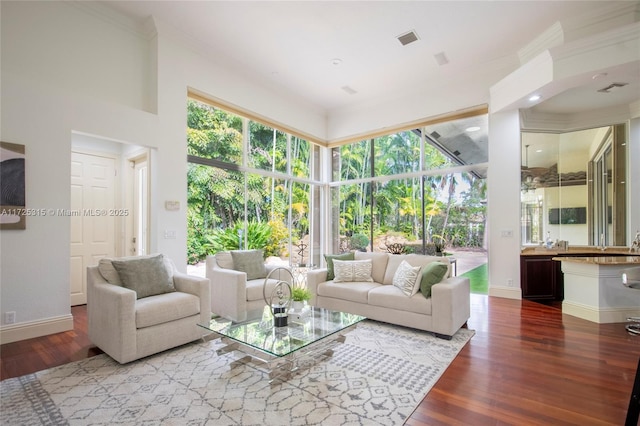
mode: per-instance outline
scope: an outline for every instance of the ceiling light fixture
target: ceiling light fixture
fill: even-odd
[[[481,129],[479,126],[473,126],[466,128],[465,131],[468,132],[473,132],[477,131]]]
[[[342,61],[342,60],[338,58],[335,58],[331,60],[331,64],[335,66],[337,66],[341,65]]]
[[[536,94],[531,96],[527,99],[531,102],[534,102],[539,100],[541,99],[541,95]]]

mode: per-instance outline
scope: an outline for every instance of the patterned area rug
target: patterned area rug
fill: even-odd
[[[219,340],[194,343],[125,365],[120,365],[104,354],[51,369],[1,382],[1,419],[3,425],[244,425],[379,425],[402,424],[428,392],[462,348],[474,334],[473,330],[462,329],[449,341],[438,339],[428,333],[367,320],[348,334],[346,342],[336,346],[333,357],[311,363],[286,382],[270,385],[267,373],[249,363],[230,370],[229,365],[235,358],[234,354],[216,355],[216,349],[222,346]]]

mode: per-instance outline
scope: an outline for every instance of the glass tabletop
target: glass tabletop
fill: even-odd
[[[363,316],[307,306],[301,312],[289,313],[288,326],[276,327],[269,309],[266,305],[264,310],[249,312],[246,321],[236,322],[220,317],[213,317],[209,324],[199,324],[203,327],[220,335],[277,357],[283,357],[335,333],[337,333],[355,325],[366,318]]]

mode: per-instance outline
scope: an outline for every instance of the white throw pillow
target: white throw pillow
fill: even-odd
[[[420,275],[421,266],[413,267],[405,260],[403,260],[398,267],[393,278],[392,284],[400,289],[406,296],[414,296],[419,290],[421,274]]]
[[[371,276],[372,268],[372,263],[370,259],[364,260],[342,261],[334,259],[333,261],[334,267],[334,282],[374,282]]]

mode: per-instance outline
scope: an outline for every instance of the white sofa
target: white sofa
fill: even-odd
[[[312,295],[310,302],[314,306],[361,315],[371,319],[432,332],[438,337],[450,339],[457,330],[465,324],[470,316],[470,286],[468,278],[451,276],[451,266],[446,257],[427,256],[414,254],[398,255],[384,253],[354,252],[355,260],[371,259],[372,265],[371,276],[374,282],[341,282],[327,281],[327,268],[310,270],[307,275],[307,285]],[[438,283],[431,287],[431,296],[426,299],[420,291],[412,296],[405,295],[402,290],[392,284],[396,270],[404,259],[412,266],[423,266],[435,261],[445,262],[449,265],[447,275]]]
[[[211,308],[213,313],[233,321],[245,321],[249,313],[263,309],[265,305],[263,290],[266,276],[273,270],[283,266],[277,264],[267,263],[261,258],[264,269],[258,278],[248,279],[247,272],[238,270],[231,257],[231,252],[220,252],[214,255],[208,255],[206,259],[206,277],[210,280],[211,288]],[[286,273],[280,274],[276,272],[275,279],[270,279],[264,292],[269,296],[278,281],[291,281],[291,276]],[[262,252],[254,250],[236,250],[233,254],[255,251],[262,257]]]
[[[87,294],[88,334],[91,341],[111,357],[122,364],[200,339],[210,332],[197,325],[208,323],[211,319],[209,279],[180,273],[176,271],[171,261],[163,259],[168,278],[173,283],[174,291],[138,298],[138,292],[126,287],[118,273],[110,263],[115,260],[134,260],[141,257],[130,257],[117,259],[101,259],[99,265],[87,267]]]

